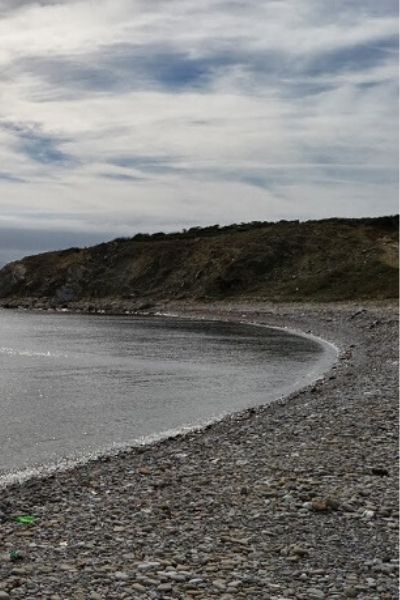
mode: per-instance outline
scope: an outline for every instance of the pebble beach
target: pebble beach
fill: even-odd
[[[156,310],[198,318],[211,318],[287,328],[320,337],[338,346],[338,362],[320,379],[288,397],[232,415],[206,428],[101,458],[67,470],[0,488],[0,599],[53,600],[240,600],[342,600],[349,598],[388,600],[398,598],[398,343],[397,305],[386,302],[378,304],[272,305],[264,304],[163,305]],[[23,514],[34,517],[30,523],[18,522]]]

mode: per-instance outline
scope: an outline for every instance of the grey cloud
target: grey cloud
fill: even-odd
[[[215,69],[220,68],[229,60],[221,57],[210,59],[194,58],[169,46],[160,46],[156,44],[145,46],[115,44],[104,48],[95,53],[82,54],[77,56],[29,57],[17,59],[9,70],[9,78],[15,77],[14,73],[29,73],[53,86],[57,86],[58,95],[62,96],[61,90],[69,91],[74,90],[83,93],[94,93],[99,92],[113,94],[134,90],[158,88],[174,92],[192,88],[202,88],[213,78]]]
[[[60,145],[67,140],[63,138],[43,132],[39,126],[35,124],[29,126],[21,123],[4,122],[0,124],[0,128],[13,134],[15,138],[15,146],[17,150],[32,160],[45,165],[72,166],[76,164],[76,159],[71,155],[61,150]]]
[[[299,94],[303,96],[318,94],[331,88],[317,80],[320,75],[326,76],[343,72],[361,72],[388,61],[388,51],[396,52],[397,38],[383,37],[373,43],[351,44],[336,50],[327,50],[316,55],[294,57],[277,50],[250,51],[245,48],[238,48],[235,40],[221,48],[216,47],[211,53],[208,48],[203,56],[199,55],[195,58],[171,45],[162,45],[155,43],[140,46],[133,44],[116,44],[103,47],[95,52],[72,56],[63,55],[48,57],[33,56],[17,59],[8,70],[8,76],[11,80],[18,74],[28,73],[47,83],[51,90],[45,87],[41,93],[42,99],[57,98],[75,99],[77,94],[84,96],[98,93],[112,95],[135,91],[157,89],[172,93],[194,90],[209,90],[222,77],[226,78],[236,73],[238,68],[247,79],[247,93],[251,93],[251,85],[256,89],[280,89],[282,94],[288,96]],[[298,82],[300,77],[308,77],[308,82],[302,85]]]
[[[11,12],[14,12],[21,9],[36,6],[34,5],[44,7],[52,5],[61,4],[65,2],[65,0],[1,0],[0,5],[0,17],[6,15]]]
[[[358,72],[364,69],[368,69],[387,61],[387,52],[391,50],[396,51],[398,44],[397,38],[390,36],[377,41],[372,44],[365,43],[361,44],[351,45],[347,47],[324,53],[319,56],[315,56],[305,65],[304,72],[305,75],[326,75],[343,71],[351,71]]]
[[[176,172],[179,168],[179,161],[178,157],[153,155],[127,155],[117,156],[119,155],[110,157],[108,161],[110,165],[128,169],[132,169],[145,173],[159,173],[157,174]]]
[[[184,6],[175,0],[97,2],[92,27],[87,1],[67,2],[60,12],[45,7],[56,2],[0,1],[0,13],[36,5],[29,45],[24,43],[20,30],[20,16],[10,13],[8,34],[0,43],[3,77],[7,77],[0,114],[12,114],[12,122],[6,122],[0,176],[3,204],[16,217],[31,202],[33,207],[58,213],[60,198],[70,212],[85,208],[90,215],[79,212],[71,219],[81,227],[97,227],[99,240],[120,235],[132,215],[132,232],[205,223],[210,219],[223,223],[231,214],[264,218],[283,213],[318,215],[371,211],[371,205],[392,206],[397,184],[393,165],[397,92],[393,68],[397,60],[395,41],[389,35],[398,5],[390,0],[336,0],[332,3],[315,0],[245,1],[227,0],[188,1]],[[75,239],[48,215],[20,217],[25,229],[5,237],[9,248],[19,249],[16,240],[26,235],[26,252],[85,243],[78,233]],[[39,231],[39,222],[45,224],[42,247],[29,228]],[[266,34],[263,38],[261,18],[269,13],[272,19],[265,23]],[[30,188],[27,173],[41,175]],[[55,31],[60,44],[54,44]]]
[[[122,182],[133,182],[142,181],[145,179],[144,178],[124,173],[111,173],[103,172],[99,175],[105,179],[109,179]]]
[[[350,2],[347,0],[337,0],[331,3],[322,3],[316,0],[312,4],[316,14],[322,20],[326,20],[330,21],[342,14],[344,18],[348,19],[349,15],[353,15],[357,18],[361,16],[378,17],[383,17],[387,15],[394,15],[398,14],[398,4],[397,0],[353,0]]]
[[[28,181],[27,180],[21,177],[17,176],[12,173],[1,171],[0,172],[0,186],[2,182],[3,183],[25,183]]]
[[[123,181],[140,181],[144,179],[130,173],[131,168],[136,172],[141,172],[148,177],[168,176],[172,175],[199,182],[208,181],[216,181],[229,183],[237,182],[265,190],[271,190],[277,193],[280,186],[291,185],[294,180],[298,182],[337,182],[383,184],[396,184],[398,179],[395,164],[379,167],[355,162],[354,150],[344,145],[336,144],[327,149],[310,145],[304,143],[301,150],[304,161],[303,165],[270,165],[266,159],[264,167],[254,167],[231,169],[224,168],[218,165],[206,168],[193,162],[185,165],[178,157],[128,155],[110,158],[109,164],[126,169],[126,173],[116,174],[101,174],[103,176]]]

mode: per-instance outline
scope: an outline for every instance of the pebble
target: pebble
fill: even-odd
[[[397,366],[392,365],[397,353],[397,332],[394,308],[370,305],[354,319],[348,320],[356,308],[345,305],[269,307],[261,303],[257,310],[225,311],[216,307],[211,315],[203,305],[197,315],[256,321],[308,331],[337,343],[344,357],[352,345],[350,358],[339,361],[323,380],[266,407],[260,407],[230,416],[201,432],[189,432],[181,436],[101,458],[73,469],[3,488],[0,507],[7,517],[1,524],[0,599],[33,600],[41,594],[44,599],[105,600],[213,600],[265,600],[341,600],[348,598],[387,600],[397,597],[398,583],[397,543],[398,517],[396,466]],[[23,530],[13,521],[12,514],[37,514],[41,519],[35,527]],[[19,561],[9,560],[12,549],[18,550]],[[368,325],[380,318],[379,332]]]
[[[224,591],[226,588],[226,583],[225,581],[220,579],[217,579],[212,581],[212,585],[218,589]]]
[[[129,575],[127,573],[119,571],[118,571],[114,573],[114,575],[115,579],[125,581],[129,579]]]
[[[142,563],[139,563],[136,568],[139,570],[143,571],[150,570],[157,568],[161,565],[160,564],[159,562],[146,562]]]
[[[157,586],[157,589],[160,591],[171,591],[172,589],[172,585],[169,583],[162,583]]]
[[[324,600],[325,596],[325,594],[322,590],[315,588],[309,588],[307,591],[309,600]]]
[[[194,578],[188,581],[188,585],[192,587],[196,587],[203,584],[204,582],[205,581],[201,578]]]
[[[139,583],[135,583],[131,585],[131,587],[134,591],[141,592],[145,592],[147,588]]]
[[[351,598],[356,598],[358,595],[358,591],[353,587],[347,587],[344,589],[345,595],[346,597]]]

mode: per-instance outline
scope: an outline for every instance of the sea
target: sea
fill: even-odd
[[[274,401],[309,383],[329,368],[337,355],[332,347],[312,338],[293,334],[283,330],[245,324],[164,316],[139,317],[0,310],[0,482],[58,468],[134,445],[146,443],[208,424],[234,412]]]

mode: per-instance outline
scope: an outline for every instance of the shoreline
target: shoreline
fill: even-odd
[[[207,418],[198,423],[184,423],[179,427],[136,438],[129,442],[118,444],[93,452],[89,455],[64,457],[61,461],[43,465],[39,464],[3,473],[0,473],[0,492],[10,486],[22,484],[31,480],[44,479],[59,472],[67,472],[85,465],[90,465],[108,457],[117,458],[119,454],[143,447],[150,447],[172,438],[176,439],[191,433],[200,433],[205,429],[219,422],[235,417],[239,417],[255,410],[266,407],[275,402],[284,402],[322,380],[328,375],[339,360],[340,350],[334,343],[328,341],[321,337],[286,327],[270,326],[247,320],[243,321],[235,319],[236,324],[276,330],[317,342],[321,347],[325,356],[317,361],[313,367],[311,373],[307,373],[294,390],[282,393],[264,404],[260,404]],[[176,313],[157,313],[153,317],[170,318],[184,318],[198,321],[202,318]],[[230,323],[229,319],[208,319],[224,323]],[[328,359],[329,352],[335,352],[335,358]],[[68,313],[72,314],[86,314],[84,313]],[[133,316],[123,314],[124,317]]]
[[[0,598],[97,599],[107,598],[191,599],[278,598],[306,600],[355,598],[388,599],[397,597],[396,530],[398,513],[396,476],[397,378],[397,309],[392,303],[364,308],[351,303],[343,305],[183,305],[162,306],[186,316],[253,320],[257,325],[302,329],[340,346],[339,360],[324,378],[279,401],[232,415],[197,432],[192,432],[100,459],[48,477],[9,486],[0,493],[0,541],[6,552],[0,562]],[[34,527],[20,527],[12,516],[16,514],[35,514],[39,520]],[[8,559],[11,550],[20,550],[25,557],[16,563]]]

